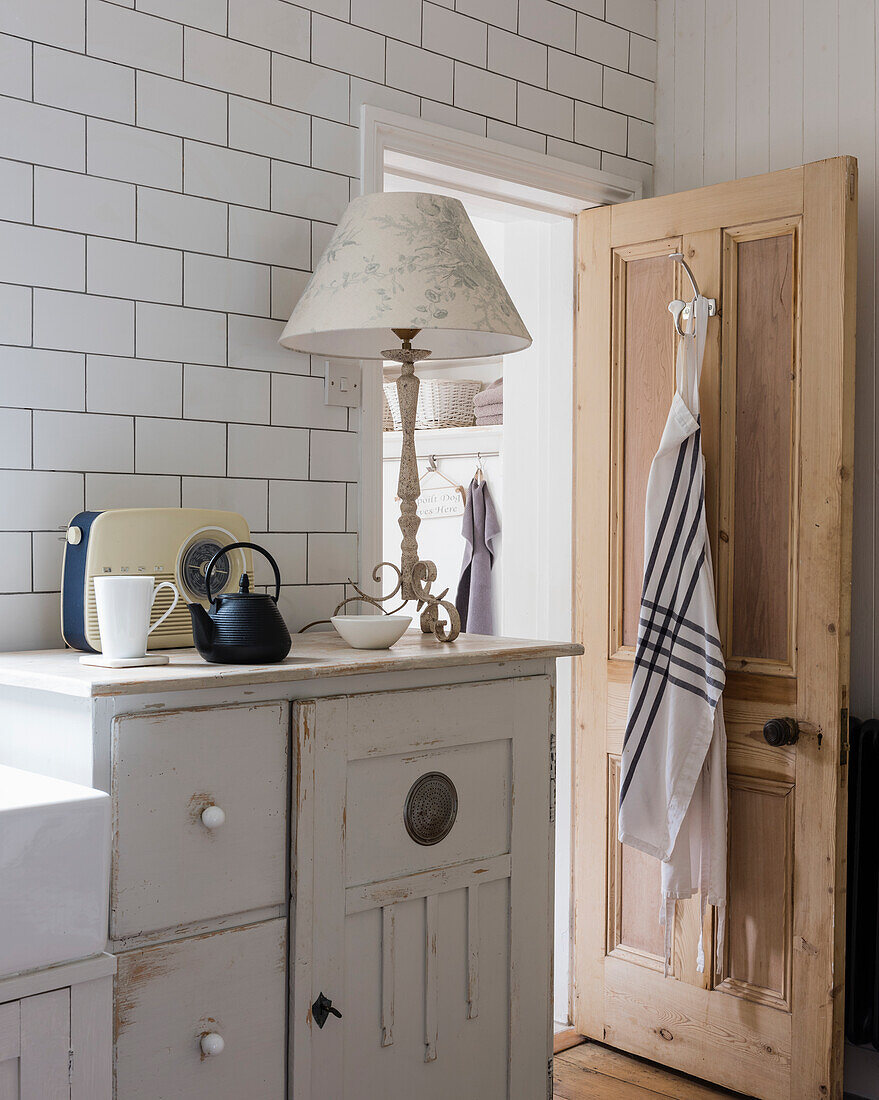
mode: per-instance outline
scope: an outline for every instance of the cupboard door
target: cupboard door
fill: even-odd
[[[113,976],[107,976],[78,983],[70,987],[70,1043],[72,1064],[71,1069],[71,1100],[112,1100],[113,1024]]]
[[[70,992],[67,988],[0,1005],[0,1100],[70,1100]]]
[[[845,156],[760,177],[593,211],[580,215],[580,304],[577,376],[577,638],[587,650],[576,666],[575,1027],[583,1034],[755,1097],[777,1100],[841,1096],[848,675],[851,561],[856,163]],[[704,294],[717,299],[719,316],[709,320],[700,394],[708,525],[716,579],[718,621],[727,669],[724,708],[728,740],[729,876],[726,940],[721,950],[712,911],[702,923],[698,897],[676,903],[670,977],[663,974],[659,862],[617,842],[620,761],[638,629],[642,574],[645,481],[673,396],[675,340],[667,303],[692,294],[671,252],[683,252]],[[770,746],[763,725],[786,717],[800,724],[797,743]],[[688,621],[678,620],[658,670],[669,674],[679,633]],[[697,971],[696,952],[701,931],[707,948],[704,974]]]
[[[0,1005],[0,1100],[20,1100],[20,1002],[16,1001]]]
[[[286,1018],[286,921],[278,919],[229,931],[213,933],[124,953],[118,957],[115,1012],[116,1057],[115,1074],[117,1100],[279,1100],[284,1095]]]
[[[551,679],[543,676],[498,682],[318,700],[294,704],[294,733],[297,751],[293,869],[295,901],[291,1014],[291,1095],[296,1100],[418,1096],[420,1100],[446,1100],[450,1096],[529,1100],[547,1095],[551,1053],[550,1008],[552,829],[550,818]],[[321,993],[343,1014],[318,1026],[314,1005]]]
[[[213,707],[120,716],[114,723],[113,804],[115,841],[112,864],[110,933],[116,939],[145,932],[286,903],[286,846],[288,703],[273,702],[243,706]],[[221,824],[204,812],[222,810]]]

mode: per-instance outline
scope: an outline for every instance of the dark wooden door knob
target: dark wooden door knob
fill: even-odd
[[[766,742],[773,747],[795,744],[799,736],[799,728],[796,720],[788,717],[770,719],[764,724],[763,735]]]

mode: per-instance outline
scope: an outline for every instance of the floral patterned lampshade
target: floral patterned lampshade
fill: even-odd
[[[420,329],[414,345],[429,348],[435,359],[458,359],[506,354],[529,347],[531,338],[459,199],[422,193],[374,193],[353,200],[347,208],[304,293],[294,309],[280,339],[281,345],[301,351],[342,358],[381,359],[383,350],[396,345],[391,329]]]

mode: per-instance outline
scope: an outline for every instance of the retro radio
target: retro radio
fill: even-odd
[[[74,649],[100,653],[100,640],[93,580],[100,575],[152,575],[158,581],[173,581],[181,597],[171,615],[149,637],[149,648],[192,647],[191,617],[186,603],[200,601],[206,604],[205,573],[210,560],[222,547],[233,542],[250,541],[250,530],[242,515],[228,511],[187,508],[136,508],[81,512],[71,520],[67,530],[62,579],[62,632],[65,642]],[[211,581],[212,594],[238,589],[240,574],[246,571],[254,583],[251,551],[238,549],[221,559],[214,568]],[[169,589],[161,589],[152,608],[152,623],[167,610],[174,598]]]

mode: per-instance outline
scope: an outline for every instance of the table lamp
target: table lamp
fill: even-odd
[[[372,572],[377,583],[385,566],[397,573],[396,588],[381,597],[370,596],[354,584],[357,595],[339,605],[362,600],[382,609],[387,600],[417,601],[422,630],[442,641],[453,641],[461,629],[457,611],[446,590],[435,596],[430,590],[437,576],[435,563],[419,560],[417,501],[420,490],[414,434],[419,383],[414,364],[430,356],[450,360],[505,355],[529,347],[530,336],[461,203],[455,198],[417,192],[379,192],[351,200],[279,340],[289,349],[336,358],[392,360],[402,364],[397,385],[402,425],[402,442],[398,487],[402,554],[400,566],[382,561]],[[388,349],[393,335],[401,346]]]

